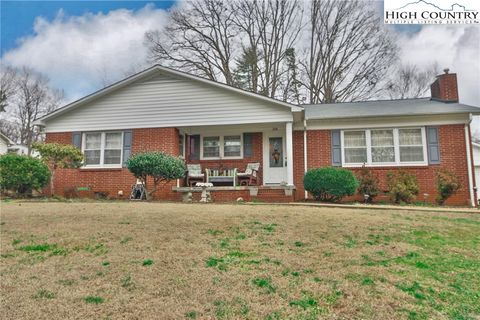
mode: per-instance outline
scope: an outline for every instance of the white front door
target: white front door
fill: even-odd
[[[286,155],[285,150],[285,132],[278,130],[279,131],[264,132],[263,143],[263,148],[264,152],[263,159],[263,176],[264,184],[279,184],[287,181]]]

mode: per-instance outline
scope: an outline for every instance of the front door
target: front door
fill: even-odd
[[[285,137],[284,133],[277,131],[273,131],[264,134],[264,164],[263,168],[264,180],[264,184],[280,184],[287,181],[286,159],[285,146]]]

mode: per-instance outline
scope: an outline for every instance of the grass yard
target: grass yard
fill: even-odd
[[[2,319],[152,319],[480,319],[480,214],[439,213],[274,206],[226,205],[197,205],[154,203],[11,203],[1,203],[0,312]]]

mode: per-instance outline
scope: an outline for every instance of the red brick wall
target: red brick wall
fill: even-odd
[[[107,192],[111,198],[117,198],[119,190],[123,190],[123,198],[128,199],[131,187],[137,181],[132,174],[125,168],[117,169],[63,169],[57,170],[55,181],[55,194],[64,195],[64,191],[69,188],[88,187],[91,189],[90,194],[94,192]],[[174,128],[150,128],[146,129],[133,129],[132,154],[144,151],[162,151],[174,155],[179,155],[178,130]],[[65,144],[72,144],[72,132],[65,132],[63,133],[47,133],[46,138],[46,142],[55,142]],[[155,193],[155,198],[174,200],[179,198],[178,194],[171,191],[171,187],[175,185],[175,180],[166,185]]]
[[[263,137],[262,133],[252,133],[253,137],[252,136],[253,153],[251,157],[240,159],[232,159],[210,160],[188,160],[188,154],[186,155],[187,163],[197,163],[201,164],[203,170],[207,168],[214,169],[218,169],[222,165],[224,169],[236,168],[242,172],[245,170],[248,163],[260,163],[260,167],[258,179],[258,186],[263,184],[262,176],[263,168]],[[188,141],[190,139],[186,139],[187,143],[186,150],[189,150]]]
[[[462,185],[462,189],[454,195],[447,201],[447,205],[469,205],[468,175],[464,125],[460,124],[457,125],[447,125],[439,127],[439,134],[441,158],[441,164],[435,165],[397,168],[399,167],[382,167],[370,168],[376,173],[380,180],[380,185],[382,189],[386,190],[386,174],[390,171],[404,170],[416,175],[420,190],[418,201],[424,201],[424,192],[429,194],[428,202],[434,202],[437,195],[435,173],[438,168],[445,168],[458,176]],[[309,130],[307,134],[308,152],[308,169],[331,165],[331,143],[330,130]],[[294,148],[295,168],[295,184],[297,188],[297,199],[303,199],[303,154],[300,154],[300,147]],[[303,144],[303,132],[294,132],[294,146]],[[360,169],[351,169],[356,173]],[[362,200],[359,196],[356,200]]]

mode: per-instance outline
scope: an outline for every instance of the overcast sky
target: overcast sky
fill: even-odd
[[[144,43],[144,32],[162,27],[166,20],[168,8],[175,4],[171,1],[103,1],[99,2],[85,1],[53,1],[37,2],[15,1],[8,2],[2,1],[1,19],[2,63],[18,66],[27,65],[43,73],[49,77],[53,86],[64,90],[68,101],[79,98],[100,88],[103,83],[119,80],[130,70],[141,70],[148,53]],[[480,106],[480,26],[464,25],[447,26],[442,24],[430,26],[413,26],[393,27],[401,49],[399,55],[403,61],[425,66],[437,61],[441,70],[447,67],[458,74],[460,97],[462,103]]]

